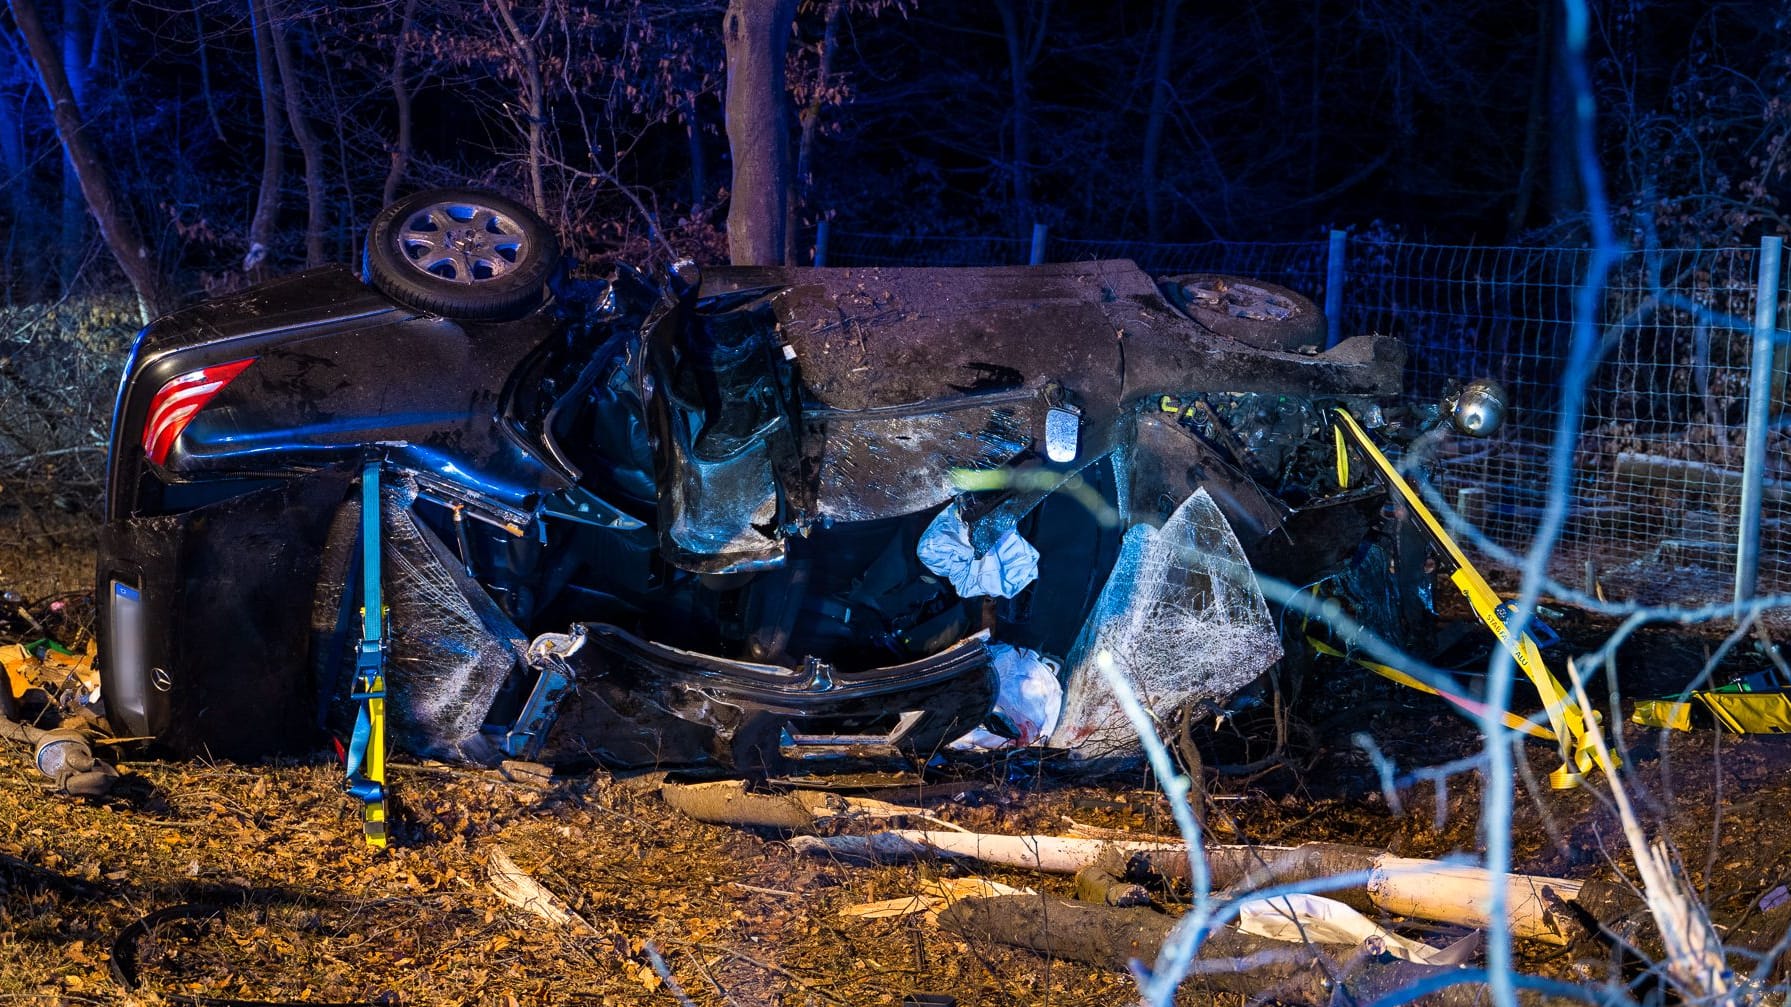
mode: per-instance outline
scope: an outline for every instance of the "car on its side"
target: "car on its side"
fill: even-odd
[[[524,207],[495,194],[441,189],[400,200],[374,222],[361,272],[326,266],[169,314],[141,332],[123,378],[114,418],[98,576],[103,692],[115,729],[176,751],[242,757],[305,749],[345,724],[358,621],[362,471],[377,463],[394,729],[399,744],[429,754],[485,760],[501,751],[623,765],[720,763],[746,772],[774,772],[812,743],[873,743],[924,754],[989,719],[996,694],[992,642],[1061,659],[1087,623],[1131,525],[1160,523],[1197,490],[1211,495],[1256,572],[1302,585],[1352,564],[1385,531],[1381,489],[1317,490],[1311,453],[1325,407],[1350,405],[1364,415],[1399,391],[1404,352],[1394,340],[1362,335],[1321,351],[1323,321],[1308,300],[1265,284],[1202,275],[1157,282],[1126,260],[996,268],[672,268],[653,278],[623,267],[607,282],[569,279],[550,231]],[[951,507],[971,557],[987,556],[1014,534],[1036,547],[1036,579],[1007,597],[961,594],[916,552]]]

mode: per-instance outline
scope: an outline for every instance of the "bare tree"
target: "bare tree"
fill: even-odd
[[[702,206],[713,194],[708,191],[708,179],[706,171],[702,126],[698,116],[696,103],[694,98],[685,101],[681,113],[686,131],[687,152],[690,163],[690,200],[692,206]]]
[[[511,0],[494,0],[494,6],[498,13],[521,78],[526,103],[527,137],[527,162],[531,191],[532,207],[536,213],[545,217],[547,203],[543,170],[546,158],[544,128],[545,124],[544,82],[542,76],[538,41],[549,25],[551,12],[544,4],[538,24],[526,33],[515,17]]]
[[[228,142],[225,132],[219,117],[213,93],[207,38],[201,4],[194,4],[193,15],[200,87],[208,120],[216,137],[220,143]]]
[[[1140,183],[1144,189],[1148,233],[1151,241],[1162,241],[1163,223],[1159,162],[1164,124],[1172,89],[1170,77],[1173,69],[1175,22],[1181,0],[1163,0],[1154,58],[1152,94],[1145,127]]]
[[[1017,6],[1017,0],[994,0],[1000,18],[1009,64],[1011,90],[1009,171],[1016,232],[1028,227],[1036,217],[1032,205],[1032,116],[1030,78],[1032,69],[1038,61],[1047,33],[1050,11],[1050,0],[1027,0],[1027,10],[1023,11]]]
[[[787,122],[786,55],[797,0],[731,0],[724,18],[723,34],[727,71],[725,113],[733,170],[727,226],[730,262],[739,265],[774,265],[782,262],[790,177]]]
[[[91,109],[86,37],[90,32],[97,44],[100,27],[92,23],[85,5],[75,0],[63,0],[58,34],[63,68],[77,107]],[[73,286],[87,247],[86,212],[85,201],[76,172],[65,157],[63,166],[58,273],[61,289],[66,292]]]
[[[323,156],[320,142],[306,120],[301,103],[301,88],[295,69],[283,13],[275,4],[278,0],[268,0],[270,15],[268,27],[273,41],[273,47],[287,118],[302,155],[307,196],[307,219],[305,236],[306,266],[313,269],[325,262],[324,241],[324,215]]]
[[[40,264],[32,263],[26,250],[40,247],[47,239],[42,235],[43,223],[37,202],[37,187],[31,171],[27,112],[35,86],[0,88],[0,180],[4,180],[10,223],[4,246],[5,279],[13,295],[39,293],[45,278],[40,273]],[[22,69],[31,63],[12,31],[0,32],[0,54],[8,57],[10,66]],[[25,82],[9,76],[4,83]]]
[[[800,116],[799,140],[787,211],[785,231],[785,264],[800,265],[797,244],[800,231],[799,216],[812,185],[812,152],[823,109],[826,103],[837,43],[839,21],[844,4],[842,0],[828,0],[825,11],[823,34],[819,44],[818,67]]]
[[[83,132],[83,115],[71,89],[58,48],[49,38],[33,0],[10,0],[11,10],[34,63],[40,83],[50,107],[60,143],[78,181],[86,203],[110,251],[134,289],[146,320],[168,307],[153,257],[121,201],[106,166]]]
[[[417,0],[406,0],[401,23],[394,41],[394,57],[389,77],[397,118],[397,130],[389,167],[382,190],[383,202],[388,205],[395,201],[412,153],[412,90],[405,68],[409,52],[409,38],[416,24]]]
[[[242,263],[245,272],[255,270],[270,254],[273,228],[278,214],[280,198],[280,179],[283,168],[283,151],[276,64],[267,0],[247,0],[254,40],[255,61],[260,91],[263,133],[263,167],[255,208],[249,230],[249,246]]]

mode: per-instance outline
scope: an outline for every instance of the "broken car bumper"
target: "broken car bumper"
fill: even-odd
[[[746,773],[773,772],[809,751],[848,748],[885,749],[925,755],[979,725],[993,701],[996,686],[986,633],[979,633],[920,661],[850,672],[811,659],[801,669],[731,660],[652,643],[608,624],[581,624],[573,628],[574,647],[560,657],[575,684],[546,738],[543,756],[549,763],[590,757],[609,765],[676,767],[714,761]]]

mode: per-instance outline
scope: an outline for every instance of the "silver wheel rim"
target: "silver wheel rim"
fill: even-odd
[[[513,217],[481,204],[459,201],[442,201],[424,207],[406,216],[394,239],[399,257],[414,269],[437,280],[470,286],[498,279],[517,269],[532,252],[521,224]]]
[[[1199,281],[1184,284],[1184,289],[1193,301],[1205,308],[1239,318],[1264,321],[1285,321],[1297,313],[1294,304],[1285,298],[1253,285],[1242,283],[1219,284],[1212,281]]]

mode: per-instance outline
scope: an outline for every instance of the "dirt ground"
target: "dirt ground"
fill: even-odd
[[[333,757],[258,765],[146,762],[125,753],[126,779],[110,799],[86,802],[49,794],[22,751],[0,751],[0,1000],[51,1003],[164,1003],[181,994],[300,1003],[513,1004],[896,1005],[912,994],[950,994],[960,1005],[1136,1003],[1133,978],[943,933],[919,916],[865,922],[841,918],[841,908],[915,893],[920,881],[976,869],[942,860],[872,869],[801,855],[774,833],[696,823],[667,808],[646,781],[600,773],[518,784],[494,772],[401,761],[394,768],[397,827],[391,852],[364,849]],[[1474,727],[1439,701],[1333,665],[1306,690],[1288,759],[1244,775],[1207,774],[1209,826],[1220,841],[1280,844],[1329,839],[1424,857],[1477,850],[1482,782]],[[1791,745],[1785,738],[1656,733],[1625,725],[1626,779],[1651,832],[1672,842],[1690,882],[1719,926],[1761,947],[1784,933],[1791,907],[1760,912],[1757,902],[1791,875]],[[1069,821],[1146,833],[1174,832],[1165,800],[1146,775],[1090,782],[1019,756],[958,767],[938,777],[951,785],[882,794],[974,831],[1061,832]],[[1554,793],[1534,784],[1554,767],[1545,746],[1528,745],[1510,828],[1516,870],[1574,879],[1634,877],[1604,786]],[[92,555],[85,514],[0,514],[0,585],[31,597],[87,587]],[[1620,654],[1618,676],[1624,702],[1680,687],[1717,641],[1680,629],[1646,631]],[[596,933],[552,931],[499,900],[486,885],[485,861],[499,847],[591,924]],[[192,903],[222,908],[207,924],[161,926],[135,942],[136,993],[128,995],[108,969],[114,941],[148,914]],[[1522,970],[1583,983],[1612,977],[1602,951],[1519,944]],[[1069,896],[1070,879],[985,869],[983,876]],[[1258,746],[1223,737],[1207,753],[1212,764],[1261,756]],[[1569,618],[1569,646],[1591,643],[1606,627]],[[1368,740],[1404,779],[1385,790],[1368,750]],[[1417,926],[1407,932],[1442,941],[1459,932]],[[1208,1004],[1214,998],[1190,982],[1181,1000]]]

